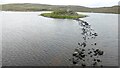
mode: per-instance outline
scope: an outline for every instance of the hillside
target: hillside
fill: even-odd
[[[91,8],[82,6],[78,6],[68,5],[67,6],[63,5],[54,5],[40,4],[35,4],[25,3],[21,4],[19,3],[16,3],[12,4],[3,4],[2,6],[2,10],[5,11],[51,11],[52,9],[52,11],[60,9],[64,9],[62,10],[67,9],[74,11],[83,12],[90,12],[105,13],[120,13],[120,11],[118,11],[118,9],[120,6],[105,7],[95,8]]]

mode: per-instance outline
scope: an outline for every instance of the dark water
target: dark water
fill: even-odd
[[[45,66],[43,65],[52,66],[56,66],[54,65],[61,66],[59,65],[65,66],[72,65],[72,64],[69,60],[72,56],[72,54],[74,50],[77,46],[78,42],[82,40],[81,32],[80,28],[78,24],[79,23],[74,20],[62,19],[57,19],[47,18],[40,16],[38,16],[40,12],[2,12],[2,56],[2,60],[3,66],[16,66],[14,65],[21,66]],[[118,15],[116,14],[109,14],[91,13],[84,13],[87,14],[91,17],[83,18],[83,20],[84,20],[91,24],[91,26],[99,35],[96,39],[97,45],[98,43],[97,47],[100,48],[105,51],[105,55],[100,58],[104,61],[103,62],[104,66],[117,66],[118,64]]]

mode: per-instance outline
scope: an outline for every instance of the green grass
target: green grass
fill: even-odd
[[[46,17],[53,18],[66,19],[72,19],[83,18],[87,16],[88,15],[78,14],[76,12],[70,11],[63,11],[59,10],[61,11],[55,11],[51,13],[43,13],[39,15]]]

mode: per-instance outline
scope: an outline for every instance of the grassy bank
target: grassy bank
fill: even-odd
[[[66,19],[74,19],[87,17],[87,15],[79,14],[75,13],[77,12],[63,10],[58,10],[60,11],[54,11],[51,13],[43,13],[39,15],[46,17],[53,18]]]

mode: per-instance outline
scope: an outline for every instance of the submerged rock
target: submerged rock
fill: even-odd
[[[77,44],[80,45],[80,43]]]
[[[74,52],[73,55],[73,56],[77,56],[78,54],[78,52]]]

